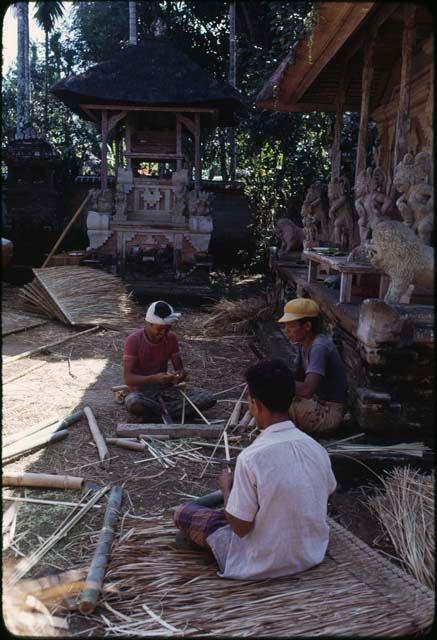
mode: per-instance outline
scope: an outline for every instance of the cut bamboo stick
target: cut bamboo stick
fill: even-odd
[[[68,430],[63,430],[54,432],[50,430],[44,430],[33,435],[21,441],[4,448],[2,451],[2,462],[8,462],[14,458],[28,453],[34,449],[56,442],[68,436]]]
[[[249,427],[255,427],[256,425],[256,421],[254,417],[252,417],[248,424]]]
[[[179,391],[185,400],[189,402],[189,403],[195,410],[199,415],[205,422],[207,425],[211,425],[209,421],[195,404],[183,390],[179,387],[177,387]]]
[[[80,337],[100,329],[100,327],[96,326],[81,332],[70,335],[62,339],[42,346],[17,355],[6,359],[3,364],[9,364],[16,361],[35,354],[49,349],[55,346],[57,346],[75,338]]]
[[[126,438],[106,438],[106,443],[111,444],[118,447],[132,450],[136,451],[140,451],[144,452],[146,448],[145,443],[131,440],[129,440]]]
[[[84,588],[79,598],[78,606],[81,613],[86,614],[92,613],[96,609],[97,602],[102,586],[114,534],[114,529],[119,513],[121,506],[123,490],[121,486],[114,486],[111,491],[106,510],[103,524],[90,568],[85,583]]]
[[[248,409],[240,420],[237,426],[244,427],[248,426],[250,421],[252,417],[249,409]]]
[[[43,263],[42,268],[46,267],[50,261],[52,257],[58,248],[71,227],[78,218],[82,211],[85,205],[91,196],[92,193],[90,189],[82,203],[76,211],[61,234],[61,235],[57,241],[47,257]]]
[[[69,489],[81,489],[83,484],[84,478],[80,477],[39,473],[15,472],[5,472],[2,476],[2,486],[15,486],[38,487],[52,488]]]
[[[123,384],[121,385],[116,385],[111,387],[111,389],[113,392],[122,391],[128,390],[129,388],[127,385]]]
[[[72,506],[74,507],[79,506],[80,503],[68,501],[59,501],[40,499],[28,498],[13,496],[9,496],[4,498],[5,501],[9,501],[24,502],[30,503],[47,505],[56,506]],[[95,505],[92,507],[98,509],[102,507],[99,505]]]
[[[108,465],[107,458],[109,458],[109,452],[104,439],[101,433],[94,416],[92,411],[90,407],[85,407],[84,410],[85,416],[87,417],[88,423],[92,436],[97,447],[101,466],[105,469]]]
[[[80,420],[84,415],[83,409],[72,414],[61,420],[56,416],[50,418],[29,428],[26,430],[12,436],[4,441],[3,446],[8,446],[13,443],[20,441],[35,433],[45,430],[47,433],[48,427],[52,426],[52,432],[54,432],[66,429]]]
[[[247,389],[247,385],[243,389],[243,393],[240,398],[236,403],[229,419],[228,426],[229,427],[234,427],[238,425],[242,404],[242,400]]]

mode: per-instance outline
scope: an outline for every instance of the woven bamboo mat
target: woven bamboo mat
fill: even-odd
[[[42,316],[3,308],[1,320],[2,336],[6,336],[10,334],[15,333],[45,324],[49,321]]]
[[[318,566],[301,574],[275,579],[250,582],[220,579],[216,574],[216,566],[206,553],[174,549],[175,530],[171,520],[162,517],[138,524],[138,520],[124,519],[122,534],[113,548],[105,581],[106,589],[100,606],[93,617],[104,623],[106,634],[118,636],[177,635],[198,636],[251,636],[286,637],[307,636],[393,637],[423,632],[432,625],[434,614],[434,593],[402,571],[331,519],[331,539],[325,560]]]
[[[118,329],[132,323],[134,307],[121,280],[116,276],[94,269],[78,266],[65,266],[33,269],[35,277],[31,283],[24,286],[20,291],[20,295],[30,307],[39,311],[66,324],[77,326],[89,326],[94,325]]]

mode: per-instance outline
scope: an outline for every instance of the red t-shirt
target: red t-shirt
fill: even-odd
[[[177,337],[173,332],[169,331],[163,339],[163,340],[157,343],[153,343],[148,340],[143,329],[139,329],[127,338],[124,346],[123,359],[135,359],[132,373],[140,375],[151,375],[161,372],[166,372],[169,359],[179,353],[179,346]]]

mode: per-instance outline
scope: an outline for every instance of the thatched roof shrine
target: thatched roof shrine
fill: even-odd
[[[216,80],[210,76],[169,40],[162,37],[148,37],[139,45],[130,45],[110,59],[92,67],[82,74],[68,77],[58,81],[50,91],[69,107],[85,119],[90,119],[89,114],[79,105],[90,103],[97,104],[145,107],[157,106],[157,110],[164,107],[195,107],[216,109],[218,119],[214,124],[225,126],[236,125],[235,113],[241,106],[242,98],[238,91],[225,82]]]

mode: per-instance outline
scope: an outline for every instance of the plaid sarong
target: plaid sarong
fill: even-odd
[[[177,507],[174,516],[174,523],[183,533],[188,540],[205,549],[210,549],[209,545],[205,542],[208,536],[218,529],[228,524],[227,523],[223,509],[215,509],[202,506],[191,502]]]

